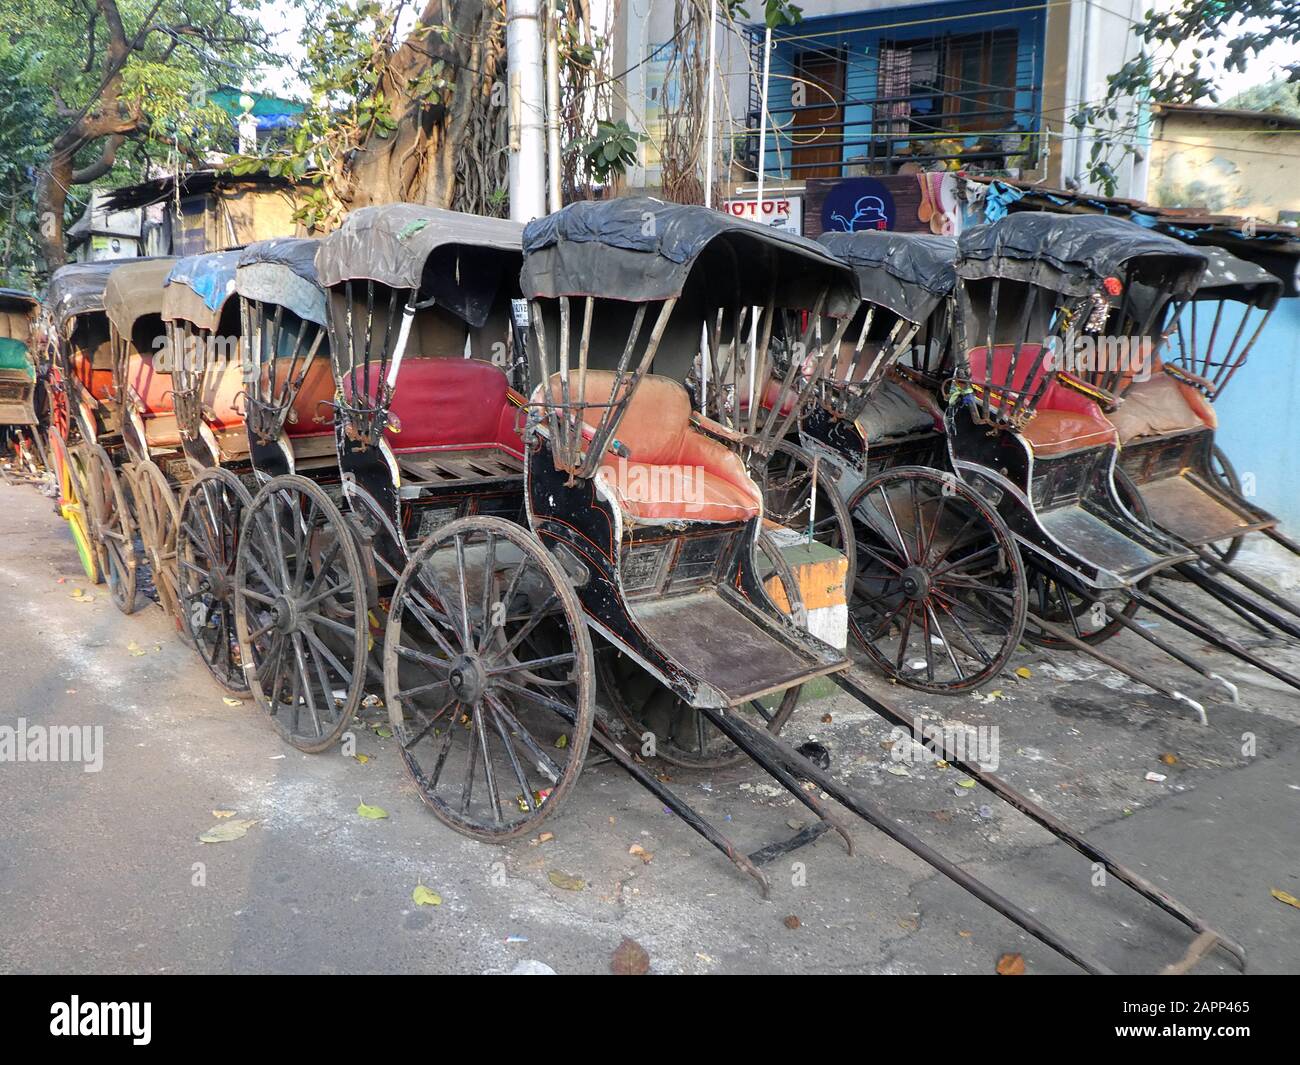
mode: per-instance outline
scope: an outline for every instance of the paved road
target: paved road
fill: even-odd
[[[231,707],[155,606],[123,618],[101,588],[86,588],[66,529],[33,487],[0,486],[0,724],[99,725],[104,737],[102,770],[91,774],[80,765],[0,762],[0,972],[508,971],[531,958],[562,972],[607,972],[614,947],[628,935],[648,949],[654,972],[991,972],[1001,953],[1022,952],[1030,973],[1069,971],[1070,966],[864,824],[852,858],[830,836],[772,867],[774,898],[763,902],[748,882],[610,765],[591,767],[550,825],[554,841],[493,848],[461,838],[434,821],[408,785],[390,740],[358,727],[363,763],[340,754],[302,755],[284,746],[250,703]],[[1074,656],[1027,651],[1016,661],[1033,675],[1005,678],[999,698],[924,699],[878,682],[878,692],[936,720],[998,727],[1000,773],[1245,944],[1257,972],[1300,971],[1300,911],[1271,899],[1272,887],[1300,894],[1300,696],[1220,662],[1243,683],[1240,706],[1209,700],[1210,727],[1122,679]],[[882,720],[839,695],[801,707],[790,727],[797,739],[812,735],[832,748],[835,772],[911,828],[1023,903],[1112,968],[1148,972],[1180,954],[1188,938],[1176,924],[1114,883],[1095,887],[1090,864],[946,769],[925,761],[897,776]],[[672,781],[749,850],[782,833],[802,814],[753,771],[737,770],[712,776],[671,772]],[[257,821],[242,840],[204,845],[197,837],[215,823],[214,809]],[[441,906],[416,907],[410,895],[419,882],[441,894]],[[546,876],[556,870],[584,879],[584,891],[560,890]],[[389,810],[388,820],[365,821],[354,812],[360,800]],[[1300,669],[1297,651],[1270,647],[1267,655]],[[1146,653],[1122,637],[1113,646],[1140,661]],[[635,843],[654,856],[648,865],[628,851]]]

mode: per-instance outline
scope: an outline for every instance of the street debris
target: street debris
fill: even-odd
[[[616,948],[611,959],[611,972],[616,975],[646,975],[650,968],[650,960],[648,952],[635,940],[625,937]]]

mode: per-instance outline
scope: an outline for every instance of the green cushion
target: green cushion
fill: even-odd
[[[25,344],[15,339],[0,337],[0,370],[24,370],[31,379],[35,381],[35,371]]]

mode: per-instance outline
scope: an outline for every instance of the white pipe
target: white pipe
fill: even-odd
[[[546,175],[545,171],[544,80],[539,19],[540,0],[507,0],[507,57],[509,73],[509,193],[511,219],[524,223],[545,214]]]
[[[548,211],[559,211],[562,206],[562,159],[560,145],[560,89],[557,17],[554,8],[548,6],[545,31],[547,115],[547,163],[548,185]]]

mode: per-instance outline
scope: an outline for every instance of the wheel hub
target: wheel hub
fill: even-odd
[[[478,701],[487,685],[487,678],[479,659],[473,656],[462,655],[453,662],[448,677],[450,687],[457,700],[462,703],[473,704]]]
[[[904,570],[900,577],[900,582],[903,593],[911,600],[919,602],[928,596],[930,589],[930,583],[928,573],[922,568],[918,566],[911,566]]]
[[[279,597],[269,610],[278,631],[286,634],[294,630],[296,623],[296,610],[292,601],[284,597]]]

